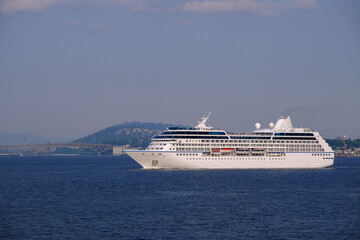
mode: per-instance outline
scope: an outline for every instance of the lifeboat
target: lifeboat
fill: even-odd
[[[258,152],[262,152],[266,149],[262,148],[253,148],[252,151]]]
[[[205,156],[210,156],[211,152],[209,151],[205,151],[207,152],[203,152],[202,155]]]
[[[219,152],[221,150],[218,148],[214,148],[213,147],[212,152]]]
[[[233,151],[235,149],[229,148],[222,148],[221,151],[227,151],[225,152]]]
[[[249,150],[249,148],[237,148],[236,151],[241,152],[248,152]]]
[[[252,150],[252,154],[255,155],[264,155],[265,153],[265,149],[263,148],[253,148]]]

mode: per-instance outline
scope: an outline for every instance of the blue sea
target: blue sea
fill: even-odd
[[[310,170],[144,170],[127,156],[68,156],[10,157],[0,156],[0,238],[5,239],[360,239],[360,158],[336,158],[334,166],[326,169]]]

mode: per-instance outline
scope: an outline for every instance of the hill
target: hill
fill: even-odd
[[[139,147],[144,148],[148,146],[151,140],[154,135],[159,134],[168,126],[171,124],[158,123],[154,123],[130,122],[126,122],[121,124],[116,125],[101,130],[93,134],[91,134],[86,137],[78,139],[73,141],[75,143],[92,143],[103,144],[122,145],[126,145],[128,144],[132,147]]]
[[[154,135],[159,134],[167,127],[173,124],[156,123],[146,122],[147,123],[137,122],[126,122],[121,124],[116,125],[101,130],[95,133],[91,134],[86,137],[78,139],[73,141],[75,143],[92,143],[103,144],[122,145],[126,145],[128,144],[132,147],[136,147],[146,148]],[[332,139],[326,139],[329,145],[335,150],[343,150],[343,144],[342,140]],[[350,149],[359,148],[360,146],[360,139],[350,140],[346,140],[347,147]]]

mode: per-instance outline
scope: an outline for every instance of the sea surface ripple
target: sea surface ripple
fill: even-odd
[[[20,157],[0,156],[0,238],[5,239],[239,239],[360,239],[360,158],[336,158],[334,166],[326,169],[308,170],[144,170],[127,156],[79,156],[64,157],[56,156]]]

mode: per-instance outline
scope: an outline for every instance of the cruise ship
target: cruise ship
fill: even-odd
[[[251,133],[229,133],[223,130],[216,130],[212,127],[206,125],[210,114],[202,118],[195,127],[180,126],[173,127],[169,127],[159,135],[154,136],[149,146],[144,150],[129,150],[123,151],[137,162],[145,169],[287,169],[310,168],[325,168],[333,165],[334,159],[334,152],[318,132],[305,128],[297,128],[293,127],[290,116],[282,116],[277,120],[276,124],[270,123],[268,128],[261,128],[260,122],[255,124],[255,130]]]

